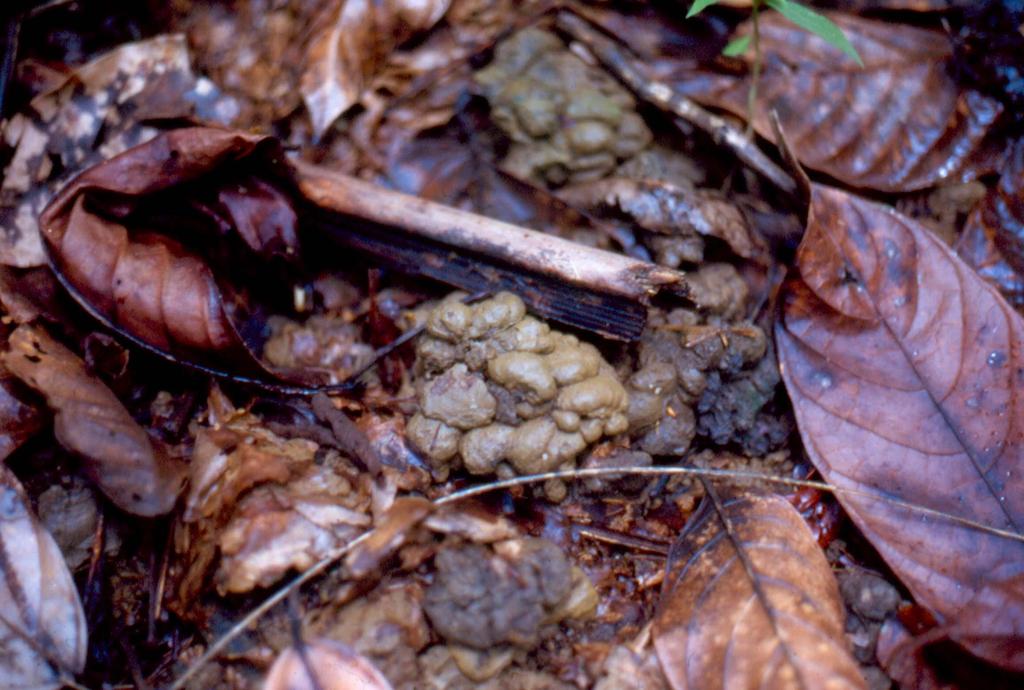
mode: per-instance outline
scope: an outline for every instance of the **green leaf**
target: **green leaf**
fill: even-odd
[[[717,0],[695,0],[692,4],[685,18],[691,18],[710,6],[716,4]]]
[[[722,54],[728,57],[735,57],[745,52],[750,44],[751,36],[749,35],[745,35],[732,40],[726,45],[722,51]]]
[[[821,38],[854,59],[860,66],[864,66],[859,55],[838,26],[826,17],[804,6],[789,0],[767,0],[767,6],[777,11],[794,24]]]

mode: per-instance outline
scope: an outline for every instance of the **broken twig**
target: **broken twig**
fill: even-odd
[[[686,295],[686,282],[681,272],[611,252],[605,251],[398,192],[308,164],[294,162],[295,174],[301,193],[311,204],[306,213],[315,228],[338,242],[367,253],[403,271],[423,275],[472,292],[515,291],[538,315],[622,341],[638,338],[646,321],[646,306],[651,297],[663,290]]]

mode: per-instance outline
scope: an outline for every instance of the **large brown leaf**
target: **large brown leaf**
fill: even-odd
[[[54,431],[57,439],[65,448],[83,457],[85,472],[114,503],[124,510],[138,515],[151,516],[166,513],[173,508],[181,483],[181,471],[177,464],[158,450],[141,426],[137,424],[110,389],[88,372],[84,363],[69,350],[51,338],[42,328],[22,324],[10,335],[9,350],[0,355],[0,362],[25,384],[41,393],[54,413]]]
[[[312,37],[307,48],[305,70],[301,79],[300,88],[313,122],[314,135],[318,138],[332,125],[335,119],[359,101],[371,78],[381,69],[392,50],[415,35],[432,27],[447,11],[451,0],[386,0],[379,2],[368,0],[340,0],[335,2],[330,12],[323,15],[326,21]]]
[[[680,565],[673,567],[654,622],[654,644],[664,672],[674,690],[693,688],[733,690],[744,688],[867,688],[848,650],[843,632],[844,610],[836,581],[820,548],[798,512],[783,497],[748,495],[722,502],[723,515],[730,523],[735,540],[730,536],[710,502],[706,502],[689,523],[672,550]]]
[[[1024,322],[995,291],[925,228],[887,208],[830,188],[814,186],[806,233],[797,260],[801,279],[789,283],[776,333],[780,362],[807,453],[825,479],[838,487],[868,494],[838,493],[845,510],[922,605],[951,627],[951,636],[987,660],[1021,670],[1021,661],[994,652],[1000,641],[978,641],[989,629],[996,638],[1024,634],[1020,588],[1011,585],[1024,575],[1024,543],[881,501],[889,497],[1017,533],[1024,522],[1024,400],[1022,396]],[[990,613],[1002,608],[1004,621],[977,614],[982,603]]]
[[[836,47],[785,20],[779,13],[767,13],[761,17],[760,36],[765,68],[759,83],[753,126],[759,134],[773,140],[775,136],[769,113],[776,109],[791,146],[802,164],[854,186],[896,192],[925,188],[947,180],[968,179],[991,169],[997,159],[985,138],[1003,108],[997,102],[974,91],[961,91],[947,71],[952,49],[946,36],[938,32],[835,13],[829,15],[839,25],[863,59],[863,69]],[[749,78],[683,75],[675,84],[695,100],[726,109],[740,116],[746,116]],[[745,58],[752,63],[752,49]],[[750,32],[749,24],[739,31]]]
[[[0,651],[0,688],[58,688],[64,685],[57,679],[61,672],[81,673],[86,661],[87,633],[85,618],[77,589],[58,546],[32,512],[29,500],[17,479],[6,467],[0,464]]]

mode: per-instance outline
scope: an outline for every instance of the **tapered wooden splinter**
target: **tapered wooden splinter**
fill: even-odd
[[[303,211],[313,226],[338,242],[367,253],[403,271],[426,276],[471,292],[510,290],[516,293],[540,316],[621,340],[635,340],[642,332],[650,299],[663,290],[684,296],[687,292],[684,273],[619,254],[583,245],[554,236],[387,189],[349,176],[297,161],[293,163],[299,190],[310,206]]]

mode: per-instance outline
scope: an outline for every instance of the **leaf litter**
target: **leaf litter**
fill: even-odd
[[[23,656],[0,670],[54,685],[75,675],[85,685],[533,688],[815,687],[824,679],[856,687],[962,682],[971,672],[1009,687],[1020,667],[1019,529],[1013,513],[1019,419],[1011,394],[1018,317],[983,279],[1014,295],[1019,174],[1007,96],[964,53],[986,15],[932,8],[915,26],[832,13],[867,65],[857,69],[830,46],[761,17],[764,64],[753,128],[771,141],[770,106],[815,184],[808,212],[760,140],[716,140],[666,117],[687,96],[744,117],[751,59],[714,57],[745,11],[723,8],[686,25],[652,7],[589,6],[580,14],[609,32],[523,4],[456,1],[414,4],[175,6],[167,28],[188,32],[147,38],[75,67],[6,121],[5,217],[18,217],[3,246],[4,447],[14,520],[8,542],[46,555],[2,571],[10,593],[57,568],[63,591],[31,605],[47,613],[47,629],[30,608],[8,624]],[[322,199],[309,198],[310,181],[333,170],[468,211],[421,261],[441,261],[447,246],[488,253],[473,231],[495,219],[684,272],[685,290],[627,297],[645,330],[630,344],[546,323],[540,279],[570,285],[571,274],[524,271],[517,293],[449,296],[408,263],[425,231],[401,215],[333,216],[335,230],[381,237],[371,263],[324,240]],[[887,193],[883,200],[937,222],[945,238],[838,184]],[[743,137],[728,118],[687,108],[698,129]],[[998,170],[1002,177],[967,215],[988,177],[963,192],[949,184]],[[584,280],[571,285],[613,315],[622,307]],[[630,53],[653,80],[645,88],[614,65]],[[60,505],[81,512],[82,530],[61,531]],[[885,107],[821,111],[834,96]],[[379,196],[412,216],[416,198]],[[962,31],[952,43],[935,30],[943,19]],[[250,131],[181,127],[217,121]],[[943,245],[955,239],[976,274]],[[403,331],[416,339],[392,352],[387,345]],[[789,226],[806,214],[803,243]],[[38,508],[65,555],[32,514]],[[167,516],[133,524],[124,514]]]

